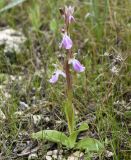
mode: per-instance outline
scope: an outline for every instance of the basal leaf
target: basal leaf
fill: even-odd
[[[67,139],[68,139],[66,135],[64,133],[54,130],[43,130],[36,133],[33,133],[32,136],[32,138],[42,140],[46,140],[57,143],[61,143],[63,145],[67,146]]]
[[[82,123],[81,126],[80,126],[78,131],[81,132],[81,131],[85,131],[89,129],[89,127],[87,123]]]
[[[91,138],[85,138],[83,139],[78,142],[77,143],[75,147],[75,148],[88,151],[96,151],[94,152],[102,151],[104,149],[104,145],[99,141],[95,139]]]
[[[75,131],[68,137],[68,144],[69,148],[73,148],[75,144],[77,137],[78,133],[79,132]]]
[[[77,137],[80,132],[85,131],[90,127],[85,123],[81,123],[83,124],[79,127],[79,129],[75,131],[70,135],[68,139],[68,143],[70,148],[73,148],[76,142]]]

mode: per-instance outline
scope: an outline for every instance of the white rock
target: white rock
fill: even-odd
[[[55,159],[59,160],[63,160],[63,156],[61,155],[52,155],[53,160]]]
[[[50,118],[49,117],[45,117],[45,121],[48,122],[50,121]]]
[[[16,77],[12,75],[10,77],[12,81],[15,81]]]
[[[83,152],[77,151],[75,152],[70,156],[69,155],[68,160],[78,160],[85,154]]]
[[[58,159],[58,156],[56,155],[52,155],[53,159]]]
[[[58,160],[63,160],[63,156],[61,155],[59,155],[58,158]]]
[[[46,156],[46,160],[52,160],[52,157],[50,156]]]
[[[106,153],[106,157],[110,158],[111,157],[114,155],[113,153],[107,150]]]
[[[77,157],[81,157],[85,154],[83,152],[77,151],[72,154]]]
[[[77,160],[79,159],[73,156],[69,156],[67,160]]]
[[[22,116],[24,112],[22,111],[18,111],[14,113],[16,116]]]
[[[27,109],[29,107],[28,104],[27,104],[24,102],[20,101],[20,109],[23,110]]]
[[[13,29],[5,29],[1,31],[0,32],[0,45],[5,45],[4,51],[5,53],[8,52],[14,52],[14,51],[18,53],[20,53],[21,49],[21,45],[23,45],[23,44],[26,40],[25,36],[20,32],[17,31]]]
[[[57,155],[58,154],[58,150],[53,150],[53,155]]]
[[[39,124],[39,123],[41,120],[42,119],[42,115],[33,115],[33,121],[35,125]]]
[[[39,156],[35,153],[33,153],[28,156],[28,160],[36,160],[38,157]]]
[[[48,151],[47,154],[47,156],[51,156],[53,153],[53,151]]]
[[[59,155],[63,153],[63,150],[60,150],[58,151]]]

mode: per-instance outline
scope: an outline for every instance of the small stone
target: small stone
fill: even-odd
[[[58,159],[58,156],[56,155],[52,155],[53,159]]]
[[[53,155],[58,155],[58,150],[53,150]]]
[[[60,156],[63,152],[63,150],[59,150],[59,154]]]
[[[52,157],[50,156],[46,156],[46,160],[52,160]]]
[[[53,153],[53,151],[48,151],[47,154],[47,156],[51,156]]]
[[[106,155],[105,156],[109,158],[113,156],[113,153],[107,150],[106,153]]]
[[[28,156],[28,160],[36,160],[38,157],[39,156],[35,153],[33,153]]]
[[[12,75],[10,77],[12,81],[15,81],[16,77]]]
[[[20,101],[20,109],[23,110],[27,109],[29,107],[28,104],[27,104],[24,102]]]
[[[22,116],[24,112],[22,111],[18,111],[14,113],[16,116]]]
[[[45,121],[48,122],[50,121],[50,118],[49,117],[45,117]]]
[[[67,160],[78,160],[78,158],[76,158],[73,156],[69,156]]]
[[[78,158],[83,156],[85,154],[83,152],[77,151],[72,154],[77,157],[78,157]]]
[[[33,115],[33,121],[35,125],[38,125],[42,118],[42,116],[40,115]]]
[[[4,49],[4,53],[11,53],[15,51],[17,53],[21,53],[21,51],[22,47],[26,40],[26,38],[22,33],[11,28],[7,28],[9,29],[5,29],[1,31],[0,32],[0,45],[4,45],[5,46]]]
[[[78,160],[85,154],[83,152],[77,151],[75,152],[70,156],[69,155],[68,160]]]
[[[58,158],[58,160],[63,160],[63,156],[61,155],[59,155]]]

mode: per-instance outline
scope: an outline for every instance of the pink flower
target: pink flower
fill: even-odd
[[[72,40],[70,38],[67,34],[66,32],[63,36],[62,42],[60,44],[60,49],[62,47],[66,49],[71,49],[73,44]]]
[[[70,59],[69,61],[69,65],[71,63],[73,65],[73,69],[77,72],[82,72],[86,69],[85,68],[78,60],[74,59]]]
[[[69,7],[65,6],[65,14],[69,23],[73,22],[74,20],[75,22],[75,18],[73,16],[74,11],[74,7],[70,6]]]
[[[57,82],[60,74],[61,75],[62,75],[65,79],[66,75],[63,71],[59,70],[58,70],[57,71],[56,70],[49,81],[49,82],[53,84]]]

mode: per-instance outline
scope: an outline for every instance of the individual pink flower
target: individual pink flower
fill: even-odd
[[[85,68],[78,60],[74,59],[70,59],[69,62],[69,64],[72,64],[73,68],[76,72],[82,72],[86,69]]]
[[[69,7],[65,6],[65,15],[69,23],[70,23],[76,20],[75,19],[73,16],[74,11],[74,7],[70,6]]]
[[[49,82],[53,84],[57,82],[60,74],[61,75],[62,75],[65,79],[66,75],[63,71],[59,70],[56,70],[49,81]]]
[[[60,44],[60,49],[61,47],[66,49],[67,49],[67,50],[72,48],[73,43],[69,36],[68,36],[66,32],[64,35],[63,33],[63,38],[61,43]]]

